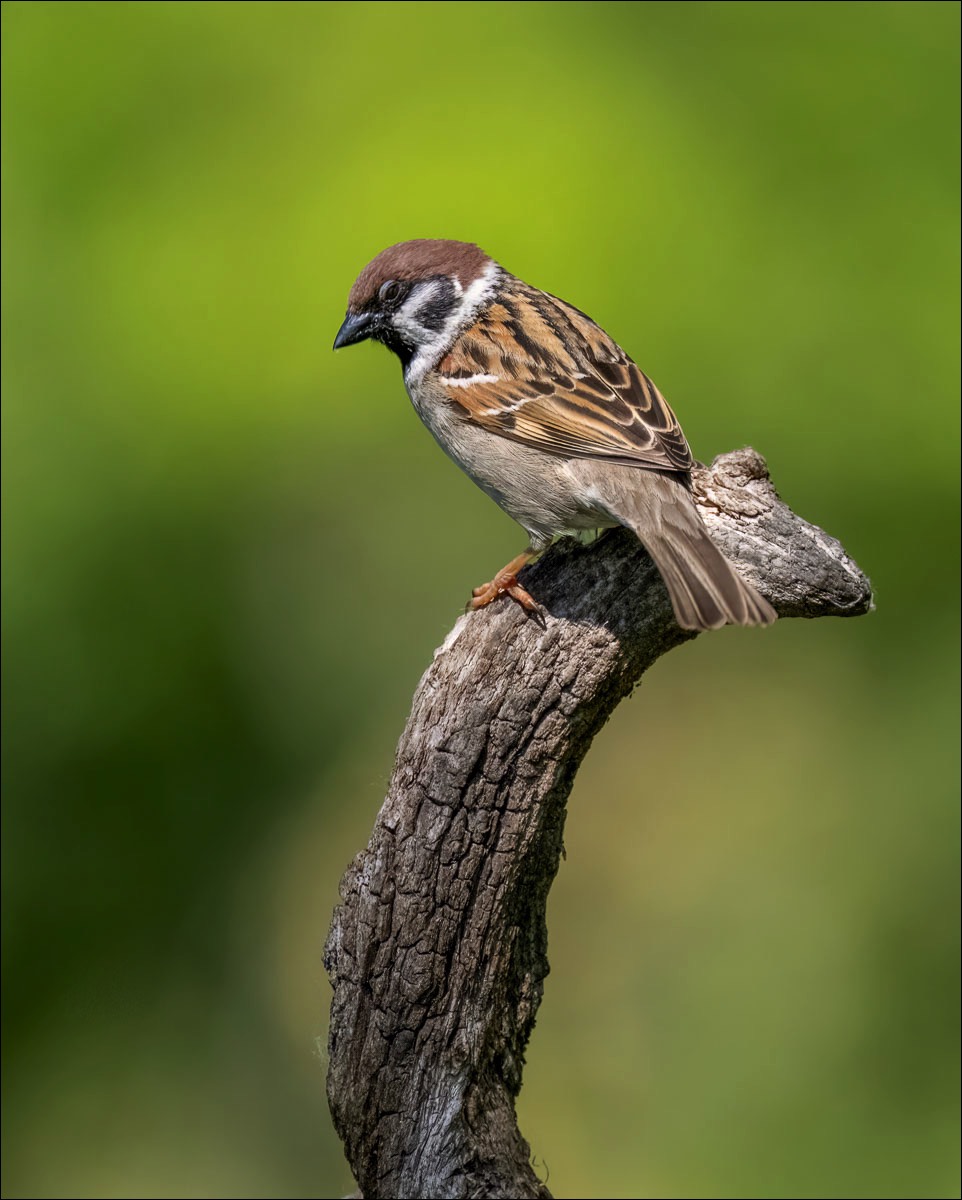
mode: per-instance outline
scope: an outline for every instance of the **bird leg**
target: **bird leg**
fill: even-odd
[[[473,590],[470,607],[475,610],[484,607],[503,594],[507,594],[529,612],[542,615],[542,611],[539,605],[517,581],[517,576],[521,569],[537,555],[537,551],[529,547],[500,570],[491,581]]]

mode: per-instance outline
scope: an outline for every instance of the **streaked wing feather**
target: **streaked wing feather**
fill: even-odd
[[[493,304],[438,367],[451,400],[469,420],[498,435],[565,457],[597,458],[662,470],[688,472],[692,462],[688,445],[672,411],[653,383],[592,320],[567,304],[517,281]]]

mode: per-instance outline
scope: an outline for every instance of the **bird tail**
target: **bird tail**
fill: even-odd
[[[626,467],[615,476],[613,471],[600,490],[607,509],[621,523],[632,529],[653,559],[668,590],[678,624],[684,629],[707,630],[727,625],[768,625],[775,621],[777,615],[771,605],[739,575],[711,539],[685,484],[676,478],[650,471]],[[633,479],[622,474],[629,470]]]

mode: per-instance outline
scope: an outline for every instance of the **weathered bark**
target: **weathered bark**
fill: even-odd
[[[565,804],[579,764],[599,729],[653,660],[694,635],[678,628],[658,573],[633,535],[617,529],[589,548],[563,540],[524,574],[525,584],[549,614],[543,628],[509,600],[460,618],[418,686],[389,789],[370,840],[343,878],[324,960],[334,988],[331,1013],[328,1094],[334,1121],[364,1197],[550,1197],[531,1166],[514,1114],[525,1050],[547,973],[546,900],[562,851]],[[715,541],[782,616],[859,616],[872,608],[870,583],[837,542],[790,511],[776,495],[761,457],[749,449],[722,456],[694,476],[695,497]]]

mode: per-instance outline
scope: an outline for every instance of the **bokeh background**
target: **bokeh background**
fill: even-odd
[[[409,407],[394,359],[377,346],[330,353],[353,276],[384,245],[418,235],[476,240],[517,273],[591,312],[645,367],[676,407],[698,457],[753,443],[791,505],[841,539],[877,585],[877,613],[859,621],[783,622],[770,631],[722,630],[663,659],[597,740],[571,797],[564,862],[549,905],[551,974],[530,1053],[519,1113],[539,1169],[559,1197],[957,1196],[958,386],[958,5],[943,3],[11,3],[3,4],[4,376],[4,1187],[7,1197],[339,1196],[352,1185],[323,1097],[328,988],[320,957],[341,871],[369,836],[414,685],[474,586],[522,546],[521,532],[442,456]]]

